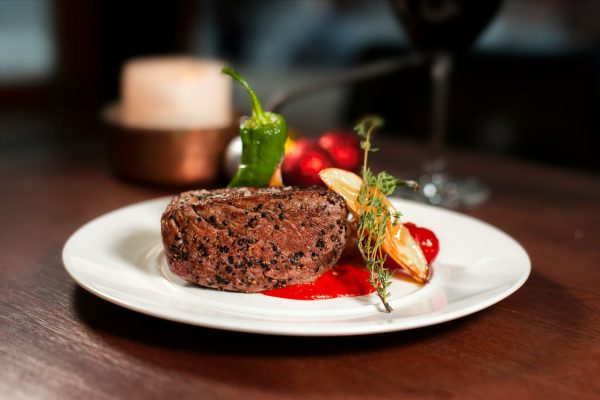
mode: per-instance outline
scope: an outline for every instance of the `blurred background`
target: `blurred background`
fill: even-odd
[[[264,100],[280,90],[358,65],[413,52],[412,43],[388,0],[182,0],[147,2],[124,2],[93,0],[0,0],[0,157],[17,147],[76,146],[86,143],[102,144],[99,111],[102,106],[119,98],[119,81],[121,65],[131,57],[162,54],[183,54],[223,59],[235,66],[252,82]],[[449,141],[450,146],[594,172],[600,170],[596,146],[600,131],[600,1],[509,0],[502,2],[494,18],[471,47],[456,59],[450,102]],[[386,133],[401,140],[425,142],[428,130],[430,81],[426,68],[415,68],[363,83],[326,90],[290,103],[282,111],[293,128],[309,136],[334,128],[351,126],[362,114],[376,112],[387,118]],[[247,94],[235,89],[235,106],[242,111],[248,111]]]

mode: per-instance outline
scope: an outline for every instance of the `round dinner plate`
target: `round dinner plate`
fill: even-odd
[[[479,220],[451,211],[405,200],[393,199],[393,203],[403,215],[403,221],[410,221],[433,230],[440,240],[440,254],[432,266],[433,274],[430,283],[420,286],[407,279],[395,279],[390,288],[393,313],[384,312],[376,295],[307,301],[282,299],[263,295],[223,292],[192,285],[171,274],[167,266],[160,235],[160,218],[170,198],[160,198],[131,205],[108,213],[85,224],[70,237],[63,249],[63,261],[66,269],[76,282],[91,293],[126,308],[160,318],[206,327],[265,334],[311,336],[358,335],[404,330],[440,323],[471,314],[494,304],[512,294],[526,281],[531,269],[527,253],[515,240],[500,230]]]

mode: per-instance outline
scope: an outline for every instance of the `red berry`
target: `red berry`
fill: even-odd
[[[294,143],[292,148],[288,154],[286,154],[282,165],[282,171],[284,182],[291,185],[309,186],[314,185],[324,185],[317,174],[323,169],[335,166],[334,162],[329,154],[324,150],[318,146],[316,142],[308,139],[299,139]]]
[[[426,228],[417,226],[413,223],[408,222],[403,224],[409,231],[411,235],[419,245],[428,263],[430,264],[434,261],[437,256],[439,252],[439,243],[438,239],[434,233],[430,230]]]
[[[337,167],[350,171],[357,171],[360,165],[362,158],[362,154],[360,148],[359,141],[356,135],[346,131],[335,130],[327,132],[320,137],[318,141],[319,146],[327,151],[335,162]]]

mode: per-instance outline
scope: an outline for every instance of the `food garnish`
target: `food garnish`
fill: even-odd
[[[404,223],[404,225],[409,231],[411,235],[418,244],[422,251],[428,263],[428,264],[432,264],[439,252],[439,241],[437,237],[434,232],[427,228],[420,226],[418,226],[410,222]]]
[[[330,130],[319,137],[318,141],[318,145],[329,153],[335,162],[335,166],[353,172],[358,172],[360,168],[362,159],[362,154],[357,136],[352,132],[344,130]]]
[[[287,125],[285,119],[280,115],[268,111],[264,111],[254,91],[245,80],[230,67],[226,67],[221,71],[237,80],[249,93],[252,103],[252,116],[244,118],[240,125],[240,134],[242,141],[242,152],[240,164],[236,173],[227,187],[263,187],[268,185],[282,160],[287,134]]]
[[[387,198],[399,186],[417,187],[416,182],[397,179],[384,171],[375,175],[368,167],[368,154],[377,150],[371,147],[371,140],[374,130],[381,126],[383,121],[376,117],[367,117],[354,128],[362,138],[361,147],[364,151],[362,178],[351,172],[335,168],[324,169],[319,174],[324,183],[332,190],[338,193],[345,199],[347,207],[357,220],[358,247],[370,274],[369,280],[375,289],[387,312],[393,311],[388,302],[392,273],[384,266],[388,255],[412,276],[418,283],[426,283],[429,272],[428,264],[419,246],[400,221],[400,214]]]
[[[290,151],[286,153],[282,166],[282,170],[285,181],[291,185],[307,186],[318,185],[322,185],[322,181],[319,178],[318,174],[322,169],[337,166],[327,151],[320,147],[316,141],[304,138],[300,138],[295,141]]]

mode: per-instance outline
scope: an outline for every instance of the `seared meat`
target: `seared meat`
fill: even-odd
[[[341,255],[347,240],[346,209],[344,201],[341,196],[325,188],[236,188],[185,192],[173,198],[163,215],[161,222],[163,242],[168,263],[171,271],[186,280],[207,287],[223,290],[245,292],[259,292],[292,284],[311,282],[335,265]]]

